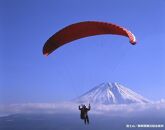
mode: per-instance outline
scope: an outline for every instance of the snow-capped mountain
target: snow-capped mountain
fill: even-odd
[[[73,100],[79,103],[85,103],[102,104],[123,104],[140,103],[147,103],[151,102],[147,99],[138,94],[131,90],[118,83],[103,83],[99,85],[90,90],[81,96]]]

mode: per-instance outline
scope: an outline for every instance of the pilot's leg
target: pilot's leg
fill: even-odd
[[[88,125],[89,123],[89,118],[87,114],[86,118]]]
[[[84,123],[86,124],[87,120],[86,121],[86,116],[84,119]]]

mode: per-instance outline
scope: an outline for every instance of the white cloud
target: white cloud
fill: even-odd
[[[6,115],[20,113],[60,113],[69,113],[74,112],[78,113],[79,112],[78,107],[79,104],[71,102],[61,102],[57,103],[34,103],[16,104],[4,105],[0,105],[0,115]],[[91,108],[92,108],[90,112],[92,114],[107,114],[112,116],[113,115],[128,115],[140,113],[145,114],[143,113],[155,112],[159,113],[160,112],[165,112],[165,100],[160,100],[162,101],[154,102],[155,103],[142,104],[118,105],[107,105],[91,104]]]

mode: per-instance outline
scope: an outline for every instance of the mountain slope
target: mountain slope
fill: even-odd
[[[75,100],[76,102],[81,103],[92,103],[97,104],[95,103],[104,104],[123,104],[140,103],[147,103],[150,101],[145,98],[129,89],[118,83],[103,83],[98,86],[95,87],[84,94],[76,99]]]

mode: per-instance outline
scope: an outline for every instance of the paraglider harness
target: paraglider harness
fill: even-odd
[[[82,120],[86,118],[87,118],[88,114],[87,116],[87,113],[90,109],[90,103],[88,108],[87,109],[85,105],[81,105],[82,107],[79,106],[79,110],[81,111],[80,115],[80,119],[82,119]]]

